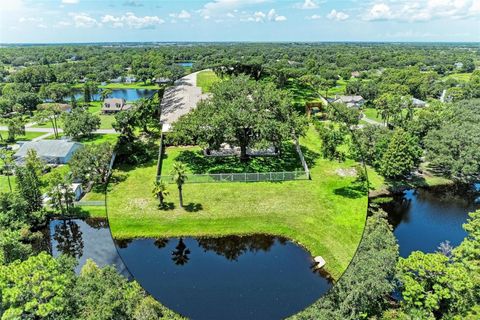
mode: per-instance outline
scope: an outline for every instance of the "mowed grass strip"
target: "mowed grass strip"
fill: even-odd
[[[210,92],[211,87],[217,82],[221,80],[220,79],[212,70],[204,70],[206,71],[202,71],[197,74],[197,87],[203,88],[202,89],[202,93],[206,93]]]
[[[355,163],[351,161],[341,163],[329,161],[319,158],[312,170],[313,181],[306,181],[188,184],[184,185],[184,201],[187,209],[179,209],[177,187],[173,184],[167,185],[170,193],[166,200],[173,207],[169,210],[159,210],[157,201],[151,194],[156,168],[155,162],[132,168],[124,167],[117,171],[118,183],[110,184],[107,199],[107,208],[110,225],[114,238],[200,236],[210,236],[241,235],[263,233],[288,237],[308,249],[313,256],[322,255],[327,261],[326,269],[333,277],[338,279],[348,265],[355,252],[362,235],[366,216],[367,204],[367,194],[357,191],[352,183],[355,177],[340,177],[335,170],[352,167]],[[314,152],[320,152],[317,133],[311,127],[306,137],[302,139],[302,145]],[[184,148],[173,147],[166,150],[170,161]]]

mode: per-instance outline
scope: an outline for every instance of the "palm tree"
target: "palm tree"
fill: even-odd
[[[187,179],[186,172],[186,168],[184,164],[182,163],[176,162],[173,164],[173,168],[171,172],[172,178],[172,179],[177,185],[179,192],[179,199],[180,207],[183,208],[183,202],[182,187],[183,185]]]
[[[163,208],[164,206],[164,199],[169,193],[166,189],[166,185],[163,181],[159,180],[154,183],[154,187],[152,190],[152,194],[158,199],[160,203],[160,207]]]

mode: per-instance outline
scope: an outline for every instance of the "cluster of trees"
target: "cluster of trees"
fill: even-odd
[[[62,256],[55,258],[45,252],[39,252],[41,246],[34,244],[42,241],[44,236],[40,229],[45,226],[49,215],[42,203],[42,187],[46,187],[51,198],[51,205],[57,214],[65,215],[69,213],[73,202],[73,195],[70,190],[71,178],[67,175],[63,175],[56,171],[51,173],[49,179],[42,179],[43,165],[34,152],[29,152],[23,165],[12,170],[12,164],[6,153],[2,151],[2,159],[11,173],[15,170],[16,184],[9,192],[0,194],[0,318],[5,319],[134,319],[138,320],[165,319],[183,319],[166,308],[149,296],[136,282],[127,280],[112,267],[99,268],[90,260],[84,265],[80,274],[75,274],[74,269],[76,262],[74,257]],[[101,158],[101,154],[106,155],[105,149],[111,153],[111,146],[99,145],[88,150],[89,159],[85,160],[81,157],[74,161],[87,163],[77,175],[81,176],[89,169],[93,171],[88,174],[88,179],[101,179],[105,177],[105,163],[109,163],[110,158]]]
[[[284,141],[294,139],[302,135],[305,127],[305,119],[301,117],[291,108],[292,102],[288,94],[284,91],[276,89],[274,85],[270,83],[257,82],[244,75],[232,77],[215,85],[212,89],[212,97],[199,103],[196,109],[180,118],[173,126],[171,137],[173,142],[181,144],[197,144],[207,149],[218,150],[224,142],[240,148],[240,161],[248,161],[247,148],[256,148],[273,147],[280,150]]]
[[[478,128],[480,107],[480,100],[476,99],[459,101],[455,103],[442,103],[433,101],[427,106],[408,116],[402,106],[404,100],[391,97],[393,101],[386,101],[386,104],[398,104],[396,111],[387,117],[389,126],[364,124],[358,128],[358,118],[350,109],[351,116],[347,110],[342,110],[340,105],[334,108],[342,117],[328,112],[328,119],[336,121],[335,124],[324,122],[315,122],[322,141],[322,150],[324,158],[342,160],[347,157],[351,157],[372,167],[378,172],[388,179],[395,180],[409,178],[418,168],[423,161],[430,171],[462,184],[471,184],[480,181],[480,154],[477,149],[480,142],[480,132]],[[353,121],[357,117],[357,122]]]
[[[155,146],[155,139],[158,138],[161,131],[161,126],[159,126],[159,113],[161,100],[163,97],[163,90],[159,90],[154,96],[148,99],[140,99],[136,101],[134,107],[128,110],[120,112],[115,115],[115,121],[112,125],[115,130],[120,134],[118,141],[117,159],[121,162],[133,164],[141,163],[151,159],[158,153],[158,146]]]
[[[163,319],[184,319],[167,309],[145,293],[143,289],[134,281],[130,282],[122,276],[111,266],[100,268],[90,259],[83,267],[79,275],[75,275],[74,268],[76,262],[73,258],[66,256],[55,258],[44,252],[37,255],[33,255],[24,260],[16,260],[7,265],[0,265],[0,289],[2,293],[0,305],[0,313],[3,319],[17,319],[21,318],[44,319],[126,319],[142,320]]]
[[[456,248],[446,246],[440,247],[438,252],[432,253],[414,252],[407,258],[398,258],[398,246],[384,212],[378,209],[374,209],[368,218],[364,235],[357,252],[346,272],[327,295],[302,312],[292,317],[292,319],[407,319],[474,319],[478,316],[480,301],[479,253],[480,241],[480,211],[473,212],[464,227],[468,234],[464,241]],[[395,291],[401,295],[402,299],[396,300],[391,296]]]

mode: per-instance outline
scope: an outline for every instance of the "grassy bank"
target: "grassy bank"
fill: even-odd
[[[367,205],[367,196],[353,182],[355,177],[342,177],[337,170],[352,167],[355,162],[349,161],[342,163],[329,161],[321,158],[318,134],[311,128],[301,142],[306,151],[317,156],[311,169],[313,181],[299,181],[244,183],[186,184],[184,190],[185,209],[178,208],[178,195],[175,185],[168,185],[170,194],[166,199],[170,206],[170,210],[159,210],[157,201],[151,194],[156,169],[155,162],[136,167],[122,167],[115,173],[108,193],[107,204],[110,226],[115,238],[147,237],[206,236],[221,236],[235,234],[246,234],[263,233],[285,236],[301,244],[315,256],[321,254],[327,261],[326,269],[334,278],[338,278],[344,271],[354,254],[363,232]],[[173,162],[187,148],[167,148],[167,157],[164,169],[166,173]],[[90,198],[96,198],[93,193]]]

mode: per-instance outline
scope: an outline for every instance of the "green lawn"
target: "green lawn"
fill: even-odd
[[[326,269],[337,280],[348,265],[362,236],[366,216],[367,196],[358,185],[354,184],[354,177],[342,177],[337,173],[336,169],[349,168],[356,164],[352,161],[341,163],[323,159],[319,156],[320,148],[318,134],[311,127],[306,137],[301,139],[301,145],[316,157],[311,168],[312,180],[302,181],[239,183],[185,184],[184,189],[184,199],[187,209],[179,209],[177,189],[173,184],[168,186],[170,193],[166,200],[172,207],[168,210],[158,210],[156,199],[151,194],[156,168],[155,161],[136,167],[122,167],[114,173],[107,197],[107,205],[110,227],[115,238],[147,237],[206,236],[219,236],[235,234],[248,234],[263,233],[288,237],[308,249],[314,256],[321,255],[327,260]],[[173,162],[182,152],[190,148],[171,147],[166,150],[168,157],[164,164],[164,172],[168,172]],[[96,199],[101,195],[92,193],[88,199]]]
[[[107,115],[101,114],[101,102],[97,101],[95,102],[91,102],[89,106],[88,111],[93,114],[95,114],[99,116],[101,120],[100,129],[113,129],[112,124],[115,120],[114,115]],[[48,121],[44,123],[39,123],[35,124],[32,128],[52,128],[52,125],[50,121]],[[63,124],[62,120],[58,118],[57,124],[59,128],[62,128]]]
[[[197,86],[201,88],[202,88],[202,92],[205,93],[210,92],[212,85],[220,80],[214,72],[210,70],[206,71],[202,71],[197,74]]]
[[[363,108],[363,113],[364,113],[366,117],[372,120],[383,123],[383,121],[380,115],[376,109],[374,108],[365,108],[364,110]]]
[[[446,80],[450,78],[454,79],[458,81],[461,81],[466,82],[470,81],[470,76],[471,78],[472,73],[455,73],[448,75],[443,77],[443,78],[441,79]]]
[[[82,143],[86,145],[93,144],[100,144],[104,142],[109,142],[113,144],[115,144],[117,141],[119,135],[117,134],[93,134],[92,136],[79,139],[78,142]],[[52,135],[46,138],[48,140],[53,140],[56,138]],[[63,133],[60,133],[58,138],[59,138],[63,137]]]
[[[29,141],[33,139],[43,135],[47,133],[44,132],[25,132],[25,135],[20,136],[16,136],[15,139],[17,141]],[[0,135],[4,138],[2,139],[7,139],[8,135],[8,131],[4,131],[0,130]]]
[[[5,175],[0,175],[0,193],[10,192],[8,181],[8,177]],[[15,176],[10,176],[10,181],[12,188],[13,190],[15,186]]]

